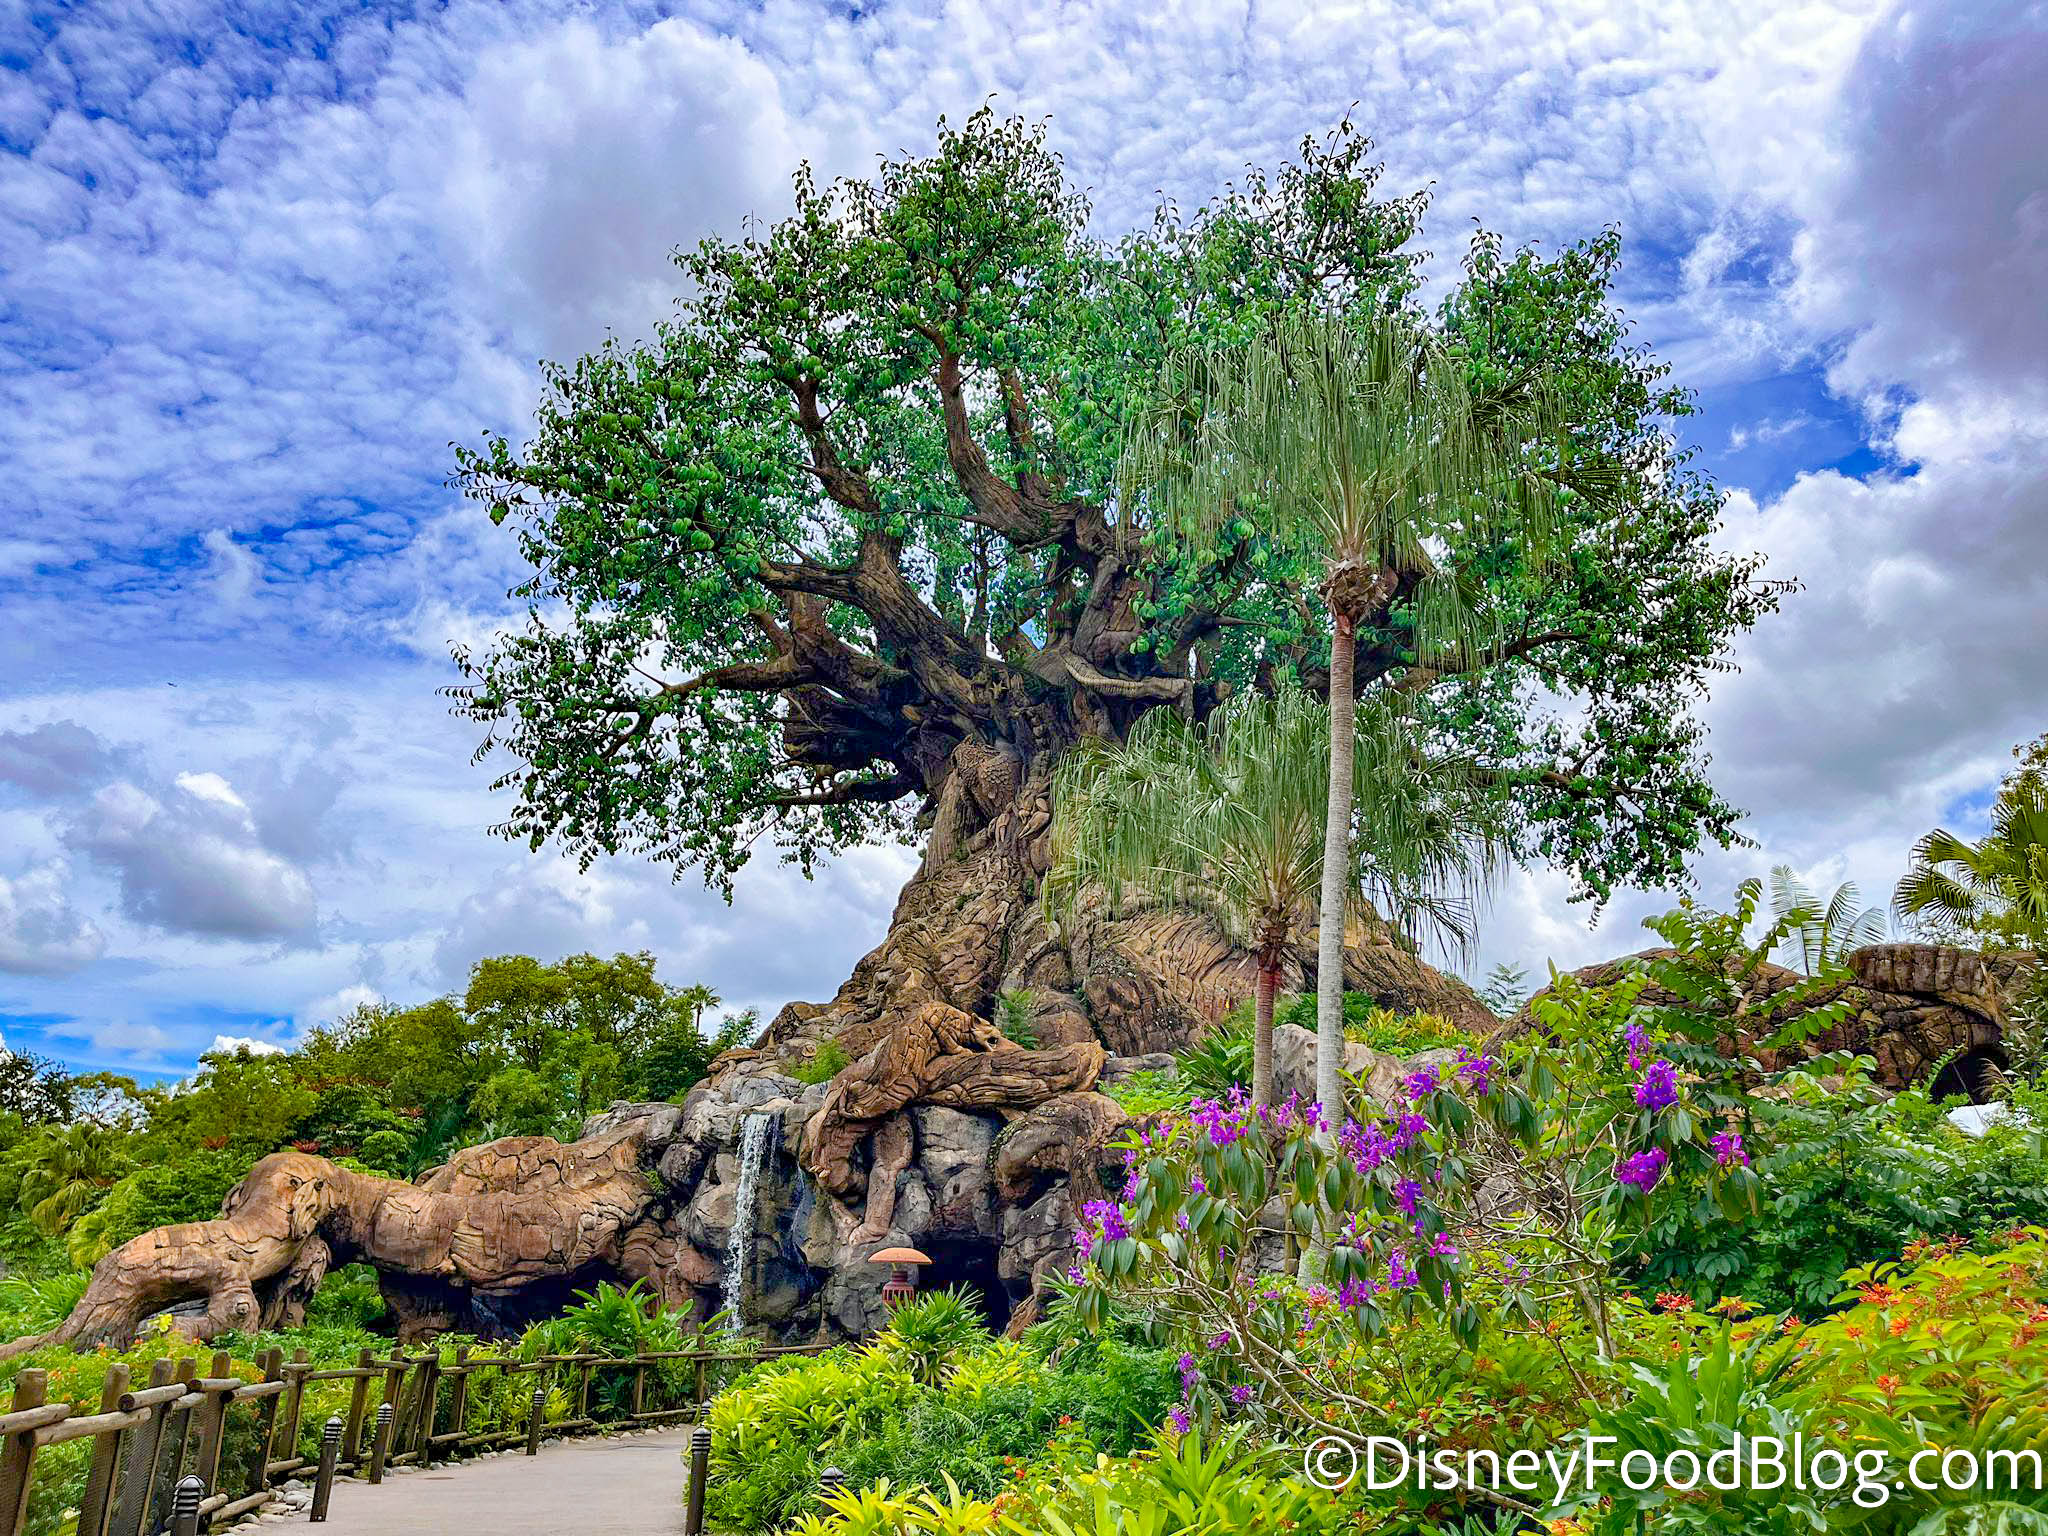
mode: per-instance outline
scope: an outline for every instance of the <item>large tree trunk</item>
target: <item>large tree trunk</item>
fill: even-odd
[[[792,1003],[779,1012],[757,1049],[762,1057],[795,1064],[829,1038],[855,1059],[913,1020],[922,1006],[935,1001],[986,1019],[1002,991],[1029,992],[1039,1044],[1048,1048],[1095,1041],[1116,1056],[1177,1049],[1209,1030],[1232,1006],[1256,996],[1258,958],[1225,938],[1210,920],[1188,912],[1127,908],[1114,915],[1084,901],[1079,915],[1057,932],[1044,920],[1037,893],[1049,863],[1050,765],[1026,778],[991,769],[978,757],[972,793],[941,792],[942,817],[920,869],[900,895],[886,936],[827,1004]],[[1435,1012],[1482,1032],[1497,1022],[1462,981],[1436,971],[1397,939],[1392,930],[1365,917],[1334,933],[1330,984],[1342,990],[1366,990],[1388,1007]],[[1275,970],[1277,990],[1299,991],[1317,970],[1316,936],[1304,928],[1291,936]]]

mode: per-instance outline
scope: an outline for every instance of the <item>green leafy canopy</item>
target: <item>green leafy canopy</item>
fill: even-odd
[[[526,625],[482,651],[458,649],[457,710],[488,728],[480,753],[509,753],[507,836],[576,853],[643,851],[724,886],[765,836],[798,863],[878,837],[911,837],[945,794],[965,751],[1042,782],[1077,741],[1121,738],[1162,705],[1203,720],[1235,690],[1327,689],[1330,622],[1315,594],[1327,560],[1312,538],[1249,514],[1219,519],[1198,538],[1161,538],[1145,506],[1118,498],[1119,456],[1171,357],[1252,339],[1293,315],[1404,315],[1433,334],[1482,411],[1540,392],[1559,418],[1536,452],[1556,500],[1540,518],[1459,517],[1426,554],[1487,640],[1451,656],[1418,655],[1418,602],[1394,600],[1361,625],[1355,652],[1358,692],[1405,691],[1437,748],[1474,758],[1513,793],[1512,851],[1569,866],[1585,895],[1675,878],[1703,838],[1729,840],[1737,815],[1710,787],[1693,703],[1737,636],[1779,600],[1756,560],[1713,549],[1722,496],[1677,446],[1671,426],[1691,402],[1628,337],[1610,297],[1621,249],[1612,230],[1547,257],[1481,237],[1433,318],[1417,294],[1422,194],[1382,199],[1368,141],[1347,123],[1271,175],[1256,171],[1190,214],[1166,205],[1145,229],[1105,240],[1039,126],[982,111],[958,126],[941,121],[933,153],[885,160],[870,178],[821,187],[801,169],[790,216],[737,240],[713,238],[679,257],[685,297],[647,343],[613,342],[572,364],[550,366],[532,438],[459,451],[458,483],[516,531],[531,568]],[[1596,501],[1559,489],[1575,476],[1613,488]]]

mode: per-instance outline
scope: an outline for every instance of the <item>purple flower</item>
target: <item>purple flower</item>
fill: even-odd
[[[1192,1353],[1184,1353],[1177,1363],[1184,1391],[1191,1391],[1200,1378],[1200,1371]]]
[[[1675,1079],[1675,1069],[1670,1062],[1660,1058],[1650,1064],[1636,1090],[1635,1099],[1640,1108],[1654,1112],[1676,1103],[1678,1097]]]
[[[1404,1215],[1412,1218],[1416,1215],[1417,1204],[1423,1192],[1422,1187],[1417,1181],[1411,1178],[1402,1178],[1395,1187],[1396,1199]]]
[[[1723,1131],[1712,1137],[1712,1146],[1718,1165],[1725,1168],[1734,1165],[1749,1166],[1750,1160],[1744,1146],[1742,1133],[1734,1131]]]
[[[1363,1305],[1369,1298],[1372,1293],[1366,1281],[1354,1279],[1345,1284],[1339,1291],[1337,1298],[1339,1305],[1349,1309],[1355,1309]]]
[[[1348,1119],[1338,1137],[1338,1145],[1360,1174],[1370,1174],[1380,1166],[1393,1152],[1383,1128],[1377,1122],[1366,1127]]]
[[[1066,1272],[1068,1280],[1077,1285],[1085,1282],[1086,1275],[1084,1269],[1077,1263],[1069,1266]]]
[[[1212,1351],[1222,1349],[1230,1345],[1233,1341],[1234,1335],[1228,1330],[1223,1330],[1212,1336],[1208,1341],[1208,1346]]]
[[[1252,1117],[1247,1107],[1236,1100],[1234,1092],[1232,1101],[1193,1100],[1189,1107],[1189,1123],[1206,1133],[1211,1144],[1220,1147],[1235,1143],[1246,1135]]]
[[[1090,1257],[1096,1256],[1101,1244],[1130,1236],[1130,1230],[1124,1214],[1118,1205],[1104,1200],[1089,1201],[1082,1209],[1082,1223],[1075,1236],[1076,1245]]]
[[[1446,1232],[1440,1231],[1433,1236],[1429,1252],[1431,1257],[1448,1260],[1457,1259],[1459,1251]]]
[[[1389,1260],[1388,1283],[1389,1287],[1396,1290],[1411,1288],[1418,1284],[1418,1273],[1403,1252],[1396,1250]]]
[[[1640,1023],[1630,1023],[1624,1031],[1624,1040],[1628,1048],[1628,1055],[1627,1059],[1630,1070],[1641,1070],[1643,1063],[1643,1057],[1648,1045],[1647,1033]]]
[[[1469,1050],[1460,1048],[1457,1071],[1473,1094],[1483,1097],[1490,1093],[1492,1085],[1491,1077],[1498,1064],[1492,1057],[1484,1055],[1473,1055]]]
[[[1395,1132],[1388,1142],[1389,1151],[1395,1154],[1407,1152],[1428,1129],[1428,1122],[1424,1116],[1413,1112],[1403,1112],[1397,1119]]]
[[[1249,1385],[1240,1385],[1233,1388],[1230,1394],[1233,1404],[1242,1405],[1249,1402],[1253,1396],[1253,1388]]]
[[[1189,1433],[1191,1428],[1191,1419],[1184,1406],[1177,1406],[1170,1410],[1168,1417],[1178,1433],[1185,1435]]]
[[[1439,1085],[1437,1073],[1434,1067],[1424,1067],[1406,1078],[1403,1085],[1406,1096],[1410,1103],[1416,1103],[1438,1091]]]
[[[1617,1170],[1616,1177],[1619,1182],[1633,1186],[1647,1193],[1655,1187],[1660,1180],[1668,1162],[1668,1155],[1662,1148],[1653,1148],[1633,1155],[1623,1161]]]

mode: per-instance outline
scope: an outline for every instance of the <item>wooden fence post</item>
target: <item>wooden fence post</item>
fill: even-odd
[[[392,1404],[388,1401],[380,1404],[376,1415],[374,1436],[369,1462],[368,1481],[373,1485],[381,1483],[390,1446],[394,1418]]]
[[[293,1461],[299,1459],[298,1448],[302,1424],[304,1394],[311,1366],[307,1349],[302,1347],[295,1350],[287,1369],[288,1383],[282,1416],[282,1428],[277,1438],[285,1450],[280,1460]]]
[[[197,1408],[197,1448],[193,1470],[203,1488],[202,1498],[213,1494],[219,1488],[219,1471],[225,1433],[226,1414],[233,1399],[232,1388],[205,1388],[204,1402]],[[210,1381],[227,1380],[231,1362],[230,1356],[224,1351],[214,1353],[210,1363]]]
[[[363,1436],[369,1387],[372,1373],[373,1352],[366,1348],[359,1351],[356,1368],[359,1374],[354,1378],[344,1432],[342,1458],[355,1466],[360,1466],[363,1456]]]
[[[418,1379],[415,1389],[415,1398],[408,1424],[410,1432],[408,1448],[412,1451],[416,1465],[424,1467],[431,1463],[433,1447],[433,1427],[437,1411],[440,1367],[438,1347],[432,1347],[418,1362]]]
[[[260,1398],[257,1407],[256,1445],[251,1455],[245,1492],[252,1493],[268,1488],[282,1392]],[[283,1351],[275,1347],[265,1353],[261,1362],[266,1383],[284,1383]]]
[[[12,1428],[7,1432],[4,1456],[0,1456],[0,1536],[19,1536],[25,1525],[31,1478],[37,1447],[34,1422]],[[26,1368],[17,1373],[9,1418],[19,1415],[31,1419],[36,1411],[46,1407],[47,1375],[42,1368]]]
[[[309,1515],[309,1522],[325,1522],[328,1517],[328,1509],[339,1458],[344,1430],[343,1420],[338,1416],[330,1416],[323,1428],[320,1454]]]
[[[470,1371],[468,1346],[457,1346],[455,1354],[454,1381],[451,1405],[452,1422],[449,1431],[457,1437],[449,1442],[451,1457],[459,1459],[463,1449],[462,1436],[467,1433],[467,1403]]]
[[[115,1518],[112,1527],[112,1536],[140,1536],[145,1527],[171,1414],[168,1403],[158,1402],[149,1407],[147,1421],[131,1433]],[[175,1363],[162,1357],[152,1363],[147,1390],[154,1392],[172,1384]]]
[[[77,1536],[105,1536],[112,1507],[112,1497],[125,1431],[95,1435],[85,1486],[81,1497],[77,1522]],[[127,1391],[131,1373],[126,1363],[117,1362],[109,1367],[101,1396],[99,1413],[106,1414],[118,1411],[121,1397]]]

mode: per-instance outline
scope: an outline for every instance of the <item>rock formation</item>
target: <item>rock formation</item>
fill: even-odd
[[[1846,957],[1849,978],[1806,999],[1810,1010],[1847,1000],[1851,1010],[1841,1022],[1819,1032],[1797,1048],[1769,1049],[1747,1034],[1737,1034],[1725,1047],[1756,1058],[1767,1070],[1781,1069],[1808,1055],[1847,1050],[1874,1058],[1877,1082],[1894,1090],[1927,1080],[1941,1066],[1935,1089],[1943,1097],[1962,1093],[1981,1101],[2007,1062],[2003,1041],[2016,984],[2031,962],[2021,953],[1988,954],[1929,944],[1885,943],[1858,949]],[[1779,993],[1802,979],[1797,972],[1766,962],[1756,973],[1753,995],[1760,1000]],[[1589,966],[1572,973],[1590,984],[1613,981],[1631,961],[1673,953],[1652,948],[1629,958]],[[1668,1004],[1677,1000],[1653,985],[1645,995],[1647,1002]],[[1525,1028],[1530,1014],[1526,1007],[1506,1028]]]
[[[493,1303],[530,1313],[539,1296],[561,1297],[548,1286],[601,1268],[647,1278],[679,1300],[653,1234],[642,1229],[659,1199],[642,1166],[656,1117],[647,1116],[567,1146],[546,1138],[513,1138],[469,1149],[419,1183],[358,1173],[321,1157],[287,1150],[263,1158],[228,1195],[216,1220],[167,1226],[140,1235],[102,1258],[72,1315],[49,1335],[14,1341],[0,1350],[9,1355],[47,1342],[126,1343],[147,1316],[176,1307],[184,1331],[205,1339],[232,1330],[294,1326],[330,1265],[360,1261],[375,1265],[391,1290],[405,1337],[491,1319]]]

